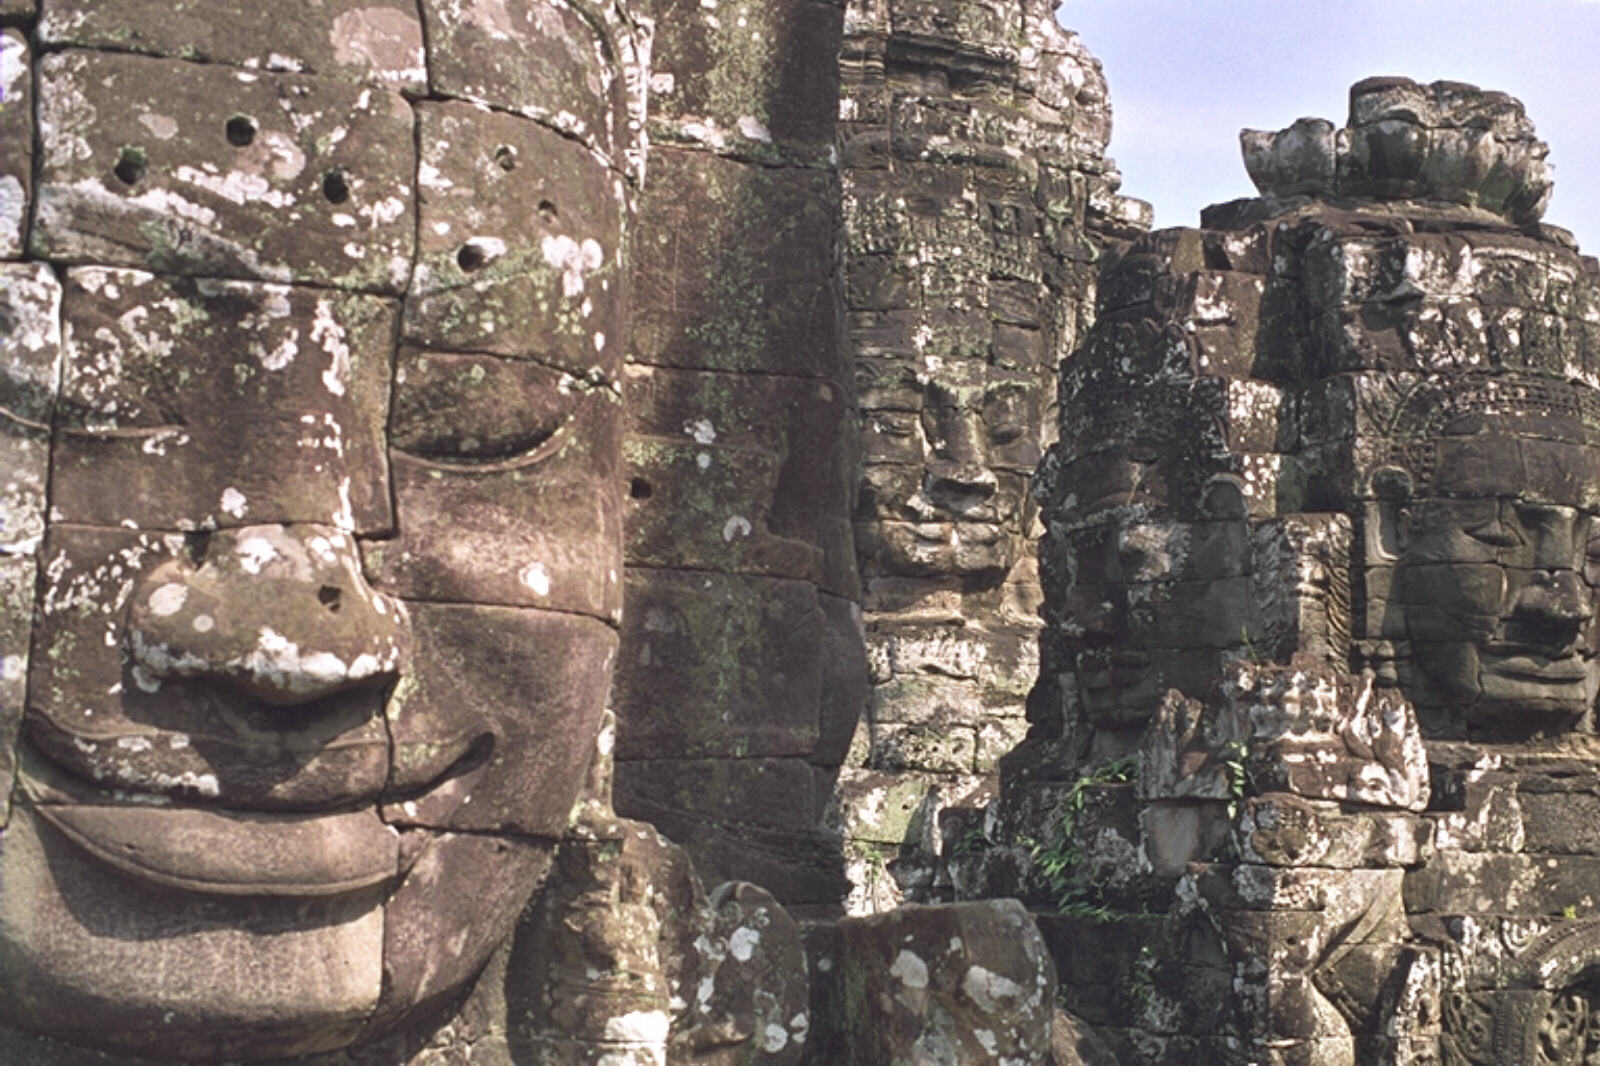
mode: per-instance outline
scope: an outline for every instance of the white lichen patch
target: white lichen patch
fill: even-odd
[[[166,583],[154,590],[146,600],[152,614],[159,617],[171,616],[181,610],[188,597],[188,588],[182,584]]]
[[[242,519],[245,515],[248,508],[248,502],[245,496],[236,488],[230,486],[224,489],[219,501],[219,506],[222,512],[237,519]]]
[[[750,535],[754,529],[751,523],[746,517],[735,515],[728,518],[722,527],[722,537],[725,542],[731,542],[737,537]]]
[[[927,989],[929,982],[929,970],[926,962],[910,950],[902,949],[897,956],[889,971],[891,976],[895,978],[908,988],[916,990]]]
[[[551,588],[551,580],[548,570],[542,562],[533,562],[523,569],[519,576],[522,583],[537,595],[542,596],[548,596]]]
[[[728,950],[734,959],[741,962],[749,961],[760,942],[761,936],[758,931],[747,926],[741,926],[730,935],[728,941]]]
[[[334,396],[344,396],[351,371],[350,350],[344,328],[335,318],[331,301],[325,298],[318,300],[311,335],[312,341],[319,344],[330,359],[329,367],[323,372],[322,379],[325,388]]]

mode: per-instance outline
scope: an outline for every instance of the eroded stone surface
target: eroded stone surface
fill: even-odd
[[[846,1062],[894,1066],[932,1060],[954,1063],[1041,1062],[1049,1050],[1056,976],[1042,938],[1024,909],[1013,899],[932,907],[908,905],[880,915],[846,919],[839,926],[838,980],[844,985],[844,1023],[849,1050]]]
[[[39,60],[40,159],[36,219],[29,250],[42,258],[146,268],[167,273],[337,285],[394,293],[403,288],[411,272],[415,229],[411,106],[395,92],[327,79],[75,49],[52,54]]]
[[[140,0],[115,0],[111,3],[65,0],[48,6],[36,29],[41,40],[50,44],[136,52],[165,57],[234,64],[248,68],[332,76],[418,94],[427,87],[422,28],[416,7],[391,0],[341,0],[332,4],[305,2],[257,8],[242,6],[222,20],[204,4],[160,5]]]

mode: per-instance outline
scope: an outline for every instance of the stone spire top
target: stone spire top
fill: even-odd
[[[1439,81],[1426,86],[1402,77],[1374,77],[1355,83],[1350,92],[1350,116],[1343,130],[1324,119],[1304,118],[1277,132],[1241,131],[1244,162],[1253,182],[1265,197],[1305,196],[1440,201],[1477,208],[1521,225],[1541,218],[1554,185],[1546,144],[1538,138],[1521,102],[1508,95],[1457,82]]]

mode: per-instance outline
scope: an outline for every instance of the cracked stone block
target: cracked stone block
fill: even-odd
[[[60,521],[171,530],[286,522],[318,522],[364,533],[392,526],[383,444],[397,304],[382,298],[313,288],[233,281],[160,277],[137,271],[82,267],[69,270],[62,312],[66,335],[61,408],[55,426],[52,505]]]
[[[38,64],[40,141],[36,219],[29,251],[45,258],[152,269],[165,273],[294,282],[398,293],[409,279],[415,242],[413,117],[411,106],[397,93],[327,78],[254,71],[134,55],[70,50],[45,56]]]
[[[622,641],[628,652],[618,664],[615,706],[622,724],[617,755],[626,760],[669,750],[693,757],[809,756],[818,742],[824,617],[810,583],[730,575],[632,568],[627,575]]]
[[[426,348],[490,353],[538,360],[581,376],[597,373],[613,379],[624,348],[622,285],[622,216],[626,207],[623,180],[582,146],[536,122],[511,115],[483,112],[464,102],[426,102],[418,105],[421,154],[418,260],[408,295],[404,328],[407,341]]]
[[[19,30],[9,28],[0,33],[0,142],[8,146],[0,162],[0,259],[19,258],[26,244],[26,227],[33,185],[34,118],[31,52],[27,39]]]
[[[464,98],[533,118],[616,158],[625,133],[616,126],[629,88],[617,69],[617,38],[600,29],[602,5],[587,1],[555,5],[539,0],[424,0],[422,7],[429,50],[430,88],[439,95]]]
[[[329,76],[419,95],[427,89],[422,28],[415,5],[394,0],[296,0],[270,5],[236,5],[221,19],[206,5],[176,7],[153,0],[58,0],[49,4],[36,29],[40,40],[46,44],[134,52],[163,57],[239,65],[246,68]]]

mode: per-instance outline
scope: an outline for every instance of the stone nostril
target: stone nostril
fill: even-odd
[[[322,585],[317,592],[317,600],[332,613],[337,613],[341,607],[342,599],[342,591],[339,587],[331,585]]]
[[[213,534],[209,531],[193,531],[184,534],[183,545],[184,554],[193,566],[198,567],[204,564],[209,553]]]

